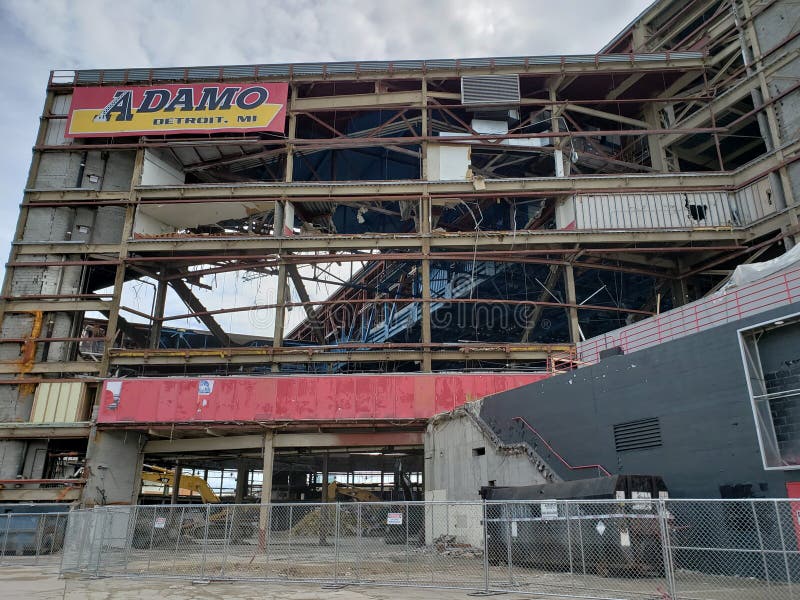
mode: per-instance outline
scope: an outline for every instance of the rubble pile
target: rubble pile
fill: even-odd
[[[473,558],[479,558],[483,557],[483,550],[475,547],[467,543],[461,543],[456,541],[456,536],[442,534],[433,540],[433,546],[438,554],[445,556]]]

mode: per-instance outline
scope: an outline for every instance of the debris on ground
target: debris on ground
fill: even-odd
[[[310,511],[294,524],[291,529],[292,535],[307,536],[318,536],[321,530],[326,531],[328,536],[333,536],[336,531],[336,518],[332,511],[323,518],[322,511],[318,508]],[[339,517],[339,536],[356,536],[358,532],[358,520],[356,515],[350,512],[342,511]],[[361,522],[361,536],[371,536],[375,534],[376,526],[373,519],[369,519],[363,514]]]
[[[483,556],[483,550],[475,547],[470,544],[456,541],[456,536],[443,534],[433,540],[433,546],[438,553],[444,556],[463,557],[469,557],[479,558]]]

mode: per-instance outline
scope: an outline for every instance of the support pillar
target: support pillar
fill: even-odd
[[[570,338],[572,343],[576,343],[580,342],[582,337],[578,317],[578,309],[573,305],[577,305],[573,266],[569,264],[564,267],[565,284],[567,303],[571,305],[567,310],[569,324]]]
[[[673,307],[674,308],[680,307],[687,303],[688,299],[688,291],[685,279],[676,279],[671,281],[671,287]]]
[[[273,336],[273,348],[277,349],[282,347],[285,324],[285,315],[286,309],[285,305],[287,293],[287,267],[284,263],[279,266],[275,316],[275,320]],[[280,372],[280,363],[273,362],[271,369],[274,372]]]
[[[168,287],[167,281],[162,280],[158,280],[155,298],[153,318],[151,324],[149,346],[152,349],[158,349],[163,323],[162,319],[164,315],[165,304]]]
[[[430,253],[431,209],[431,197],[426,194],[421,198],[420,205],[419,228],[422,235],[422,252],[424,257],[421,262],[421,289],[423,302],[421,308],[421,334],[423,346],[423,359],[421,365],[421,372],[430,372],[432,368],[431,353],[430,345],[432,341],[431,318],[431,306],[430,261],[429,257]]]
[[[141,486],[141,474],[144,457],[142,450],[146,441],[146,436],[132,431],[98,431],[95,426],[92,431],[87,451],[86,467],[87,479],[83,496],[83,503],[87,506],[114,504],[136,504]]]
[[[556,177],[565,177],[565,171],[562,147],[562,137],[553,137],[554,155],[554,167]],[[549,88],[550,101],[553,103],[550,105],[551,115],[551,128],[554,133],[560,132],[558,108],[557,101],[556,86],[554,85]]]
[[[651,167],[661,172],[665,172],[669,171],[666,152],[661,142],[658,134],[652,134],[647,136],[648,147],[650,156]],[[660,129],[661,125],[658,107],[652,103],[648,103],[645,107],[644,112],[644,116],[651,129],[656,130]]]
[[[262,486],[261,495],[259,521],[259,546],[263,550],[267,542],[269,533],[271,526],[271,499],[274,457],[274,431],[270,430],[264,434],[263,449]]]
[[[242,504],[247,495],[248,487],[248,482],[249,468],[245,459],[240,458],[237,467],[237,476],[234,501],[237,504]]]

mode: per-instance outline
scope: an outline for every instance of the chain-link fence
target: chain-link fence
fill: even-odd
[[[105,507],[70,512],[61,571],[100,576],[143,576],[211,580],[305,581],[336,585],[361,584],[422,586],[483,591],[506,591],[563,597],[630,599],[787,600],[800,596],[800,503],[787,500],[645,500],[368,503]]]
[[[0,515],[0,565],[34,565],[57,560],[64,545],[68,514],[64,512],[9,512]]]

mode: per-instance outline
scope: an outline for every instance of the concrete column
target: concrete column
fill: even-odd
[[[567,264],[564,268],[566,295],[567,303],[574,305],[577,304],[573,266]],[[570,338],[572,343],[578,343],[581,339],[581,334],[578,317],[578,309],[573,306],[567,309],[569,324]]]
[[[93,428],[93,434],[90,439],[87,451],[86,468],[88,477],[83,496],[83,504],[89,506],[111,504],[137,504],[141,481],[141,474],[144,455],[142,451],[147,436],[131,431],[99,431]]]
[[[264,434],[263,451],[263,461],[262,488],[260,504],[259,525],[259,545],[263,549],[268,539],[268,535],[271,525],[271,501],[272,483],[274,460],[274,431],[270,430]]]

